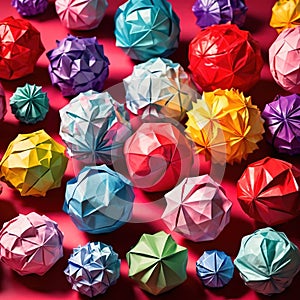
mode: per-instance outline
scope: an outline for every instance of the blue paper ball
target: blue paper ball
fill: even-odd
[[[16,8],[19,14],[26,17],[34,16],[45,12],[48,6],[48,0],[12,0],[11,2],[12,6]]]

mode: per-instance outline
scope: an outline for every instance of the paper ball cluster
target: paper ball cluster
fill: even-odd
[[[6,106],[6,101],[5,92],[1,83],[0,84],[0,121],[2,121],[3,120],[5,115],[7,111]]]
[[[12,6],[16,8],[19,14],[26,17],[34,16],[45,12],[48,6],[48,0],[12,0],[11,2]]]

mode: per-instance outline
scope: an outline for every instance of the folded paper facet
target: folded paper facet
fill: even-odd
[[[0,121],[2,121],[3,120],[5,115],[7,112],[6,105],[6,101],[5,92],[1,83],[0,84]]]
[[[208,287],[215,288],[219,288],[224,286],[229,283],[233,276],[234,270],[234,266],[232,262],[231,258],[222,251],[214,250],[204,251],[203,255],[197,260],[196,265],[196,272],[198,276],[201,280],[204,285]]]
[[[246,159],[248,155],[258,148],[257,143],[263,138],[262,134],[264,133],[263,120],[260,115],[260,111],[256,106],[252,104],[251,97],[246,97],[236,89],[226,90],[218,89],[212,92],[204,92],[202,99],[193,104],[193,109],[187,113],[188,117],[186,132],[188,136],[196,145],[196,152],[205,154],[207,159],[210,159],[218,163],[223,163],[227,162],[231,164],[235,162],[240,163],[242,159]]]
[[[172,237],[163,231],[161,231],[155,234],[143,234],[137,244],[125,255],[129,266],[129,277],[136,281],[140,288],[154,295],[157,295],[167,291],[179,285],[185,281],[187,277],[186,270],[188,254],[186,248],[176,244]]]
[[[64,96],[73,96],[91,89],[97,91],[101,91],[109,72],[109,60],[104,54],[104,50],[102,45],[98,44],[96,37],[86,38],[80,38],[69,35],[61,41],[57,41],[57,48],[50,50],[47,54],[50,63],[48,68],[52,84],[58,87]]]
[[[11,5],[16,8],[19,14],[25,17],[28,17],[37,15],[45,12],[48,6],[48,0],[12,0]]]
[[[190,175],[193,162],[193,153],[191,145],[182,133],[175,126],[170,123],[143,123],[137,130],[124,144],[124,153],[129,175],[135,187],[150,192],[164,191],[172,188],[184,178]]]
[[[126,104],[128,109],[135,114],[138,114],[139,110],[148,107],[149,105],[154,106],[161,113],[169,117],[174,118],[180,121],[185,117],[187,110],[191,109],[192,105],[191,103],[196,100],[197,94],[196,90],[191,85],[188,74],[184,70],[180,64],[171,62],[171,60],[163,58],[152,58],[146,62],[134,66],[132,74],[123,80],[126,92]]]
[[[19,274],[22,275],[32,274],[43,275],[63,256],[63,234],[58,227],[57,223],[42,214],[42,216],[34,212],[32,212],[26,215],[21,214],[7,222],[3,226],[0,232],[0,260]]]
[[[273,158],[267,157],[249,165],[248,166],[237,183],[237,197],[242,208],[248,215],[258,221],[271,226],[286,222],[294,218],[300,214],[300,207],[299,203],[300,193],[300,170],[288,162]]]
[[[55,3],[56,11],[63,25],[68,28],[72,30],[89,30],[98,27],[104,16],[106,10],[108,6],[107,0],[56,0]]]
[[[163,220],[170,230],[174,231],[182,235],[186,238],[195,242],[206,241],[215,239],[229,222],[232,203],[228,199],[222,187],[218,184],[208,175],[204,175],[200,176],[186,178],[179,184],[165,195],[167,205],[162,216]]]
[[[94,234],[112,232],[126,223],[131,217],[134,197],[133,188],[129,180],[120,174],[110,169],[105,165],[102,166],[84,167],[76,177],[67,182],[64,205],[63,210],[70,215],[71,219],[78,228],[83,231]]]
[[[41,91],[42,87],[34,85],[27,84],[23,87],[18,87],[15,92],[10,99],[10,105],[13,113],[18,120],[27,124],[34,124],[44,119],[49,109],[49,100],[46,93]]]
[[[0,21],[0,77],[7,80],[20,78],[33,73],[37,61],[45,49],[41,40],[40,33],[29,21],[22,19],[15,19],[12,17],[8,17]]]
[[[155,2],[150,0],[129,0],[119,7],[115,15],[115,26],[116,46],[122,48],[127,55],[136,60],[145,61],[151,58],[160,56],[162,57],[166,57],[172,54],[178,47],[180,29],[179,26],[179,18],[172,9],[171,4],[165,0],[156,0]]]
[[[235,88],[244,91],[249,90],[260,78],[260,73],[263,66],[263,61],[259,44],[253,39],[251,34],[247,31],[241,30],[234,24],[221,24],[210,26],[203,30],[201,30],[191,42],[189,46],[189,69],[191,70],[194,82],[205,91],[212,91],[218,88],[225,89]]]
[[[269,49],[269,60],[270,70],[275,81],[279,85],[288,92],[293,93],[300,94],[300,57],[299,53],[300,49],[300,26],[292,28],[288,28],[281,32],[277,38],[272,44]]]
[[[252,234],[246,236],[242,238],[240,249],[234,263],[240,273],[241,278],[244,280],[246,285],[257,292],[267,295],[271,295],[282,292],[291,284],[294,277],[300,270],[300,252],[297,246],[291,242],[283,232],[278,232],[271,228],[267,227],[256,231]]]
[[[52,139],[43,129],[35,132],[27,134],[19,134],[9,145],[0,163],[0,179],[4,181],[11,186],[15,188],[20,192],[21,196],[45,196],[48,190],[60,187],[62,178],[66,168],[68,160],[64,154],[66,148]]]
[[[112,247],[101,242],[90,242],[85,245],[74,248],[72,253],[68,260],[68,265],[64,272],[67,278],[68,282],[72,285],[72,289],[86,296],[93,297],[99,294],[104,294],[108,288],[116,283],[120,275],[120,265],[121,261],[118,257],[118,254],[114,251]]]

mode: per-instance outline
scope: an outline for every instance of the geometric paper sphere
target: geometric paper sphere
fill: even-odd
[[[43,13],[47,9],[48,5],[48,0],[12,0],[11,5],[16,8],[19,14],[25,17],[28,17],[37,15]]]
[[[6,104],[5,92],[1,83],[0,84],[0,121],[2,121],[3,120],[6,113],[7,113]]]

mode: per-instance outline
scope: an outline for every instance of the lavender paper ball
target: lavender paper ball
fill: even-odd
[[[2,121],[7,111],[6,108],[6,102],[5,93],[1,83],[0,84],[0,121]]]
[[[11,5],[16,8],[19,14],[26,17],[33,16],[43,13],[44,13],[48,6],[48,0],[12,0]]]

